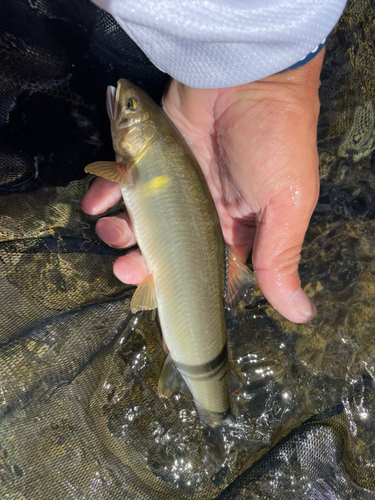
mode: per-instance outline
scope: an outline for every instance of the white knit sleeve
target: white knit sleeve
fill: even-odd
[[[184,84],[198,88],[218,88],[244,84],[281,71],[293,65],[313,51],[331,31],[338,20],[346,4],[346,0],[159,0],[94,0],[96,4],[108,11],[158,68]]]

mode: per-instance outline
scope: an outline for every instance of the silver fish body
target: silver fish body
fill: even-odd
[[[235,275],[232,285],[240,288],[244,281],[253,284],[254,279],[236,256],[228,258],[215,206],[200,167],[180,134],[163,112],[145,93],[123,78],[118,83],[117,90],[110,86],[107,95],[107,108],[110,119],[113,144],[116,154],[116,162],[98,162],[87,166],[86,171],[120,183],[124,200],[133,225],[137,242],[146,261],[149,275],[133,295],[132,311],[157,308],[163,337],[174,363],[166,362],[159,383],[159,392],[164,395],[176,388],[173,377],[172,363],[176,366],[193,397],[202,421],[211,428],[221,425],[229,412],[228,369],[224,295],[229,292],[230,284],[227,272],[228,262]],[[232,290],[229,299],[232,303],[237,293]]]
[[[227,374],[226,333],[224,311],[224,243],[216,210],[201,169],[183,139],[161,110],[157,107],[151,116],[156,122],[155,133],[142,156],[132,168],[133,186],[122,186],[122,194],[134,228],[136,239],[154,281],[159,320],[165,342],[175,363],[187,384],[199,409],[206,412],[223,413],[229,409],[229,398],[226,378]]]

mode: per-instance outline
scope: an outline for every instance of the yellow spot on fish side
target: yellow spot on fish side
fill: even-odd
[[[157,194],[166,189],[170,183],[170,178],[165,176],[159,176],[154,178],[145,184],[142,188],[142,193],[145,195],[152,195]]]

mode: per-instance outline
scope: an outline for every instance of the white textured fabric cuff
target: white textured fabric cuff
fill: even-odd
[[[298,62],[314,50],[331,31],[340,17],[347,0],[327,0],[323,1],[301,0],[166,0],[93,0],[96,4],[108,11],[158,68],[184,84],[197,88],[220,88],[244,84],[284,70]]]

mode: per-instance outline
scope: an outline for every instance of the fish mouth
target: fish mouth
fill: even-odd
[[[121,102],[121,94],[127,91],[136,90],[130,82],[124,79],[120,79],[117,85],[117,88],[113,86],[108,86],[106,96],[106,106],[109,119],[113,122],[117,121],[116,126],[120,129],[129,128],[146,121],[150,119],[150,114],[145,111],[139,112],[131,116],[121,116],[122,107]],[[136,92],[134,92],[134,96],[136,96]]]
[[[125,79],[120,79],[117,83],[117,87],[111,86],[107,86],[106,101],[106,106],[108,115],[111,121],[115,121],[117,117],[120,110],[120,95],[123,91],[132,89],[133,87],[135,91],[135,89],[131,82]]]
[[[108,115],[111,121],[115,121],[117,113],[118,106],[116,106],[116,96],[117,92],[116,88],[112,86],[108,86],[107,88],[106,99],[106,107]]]

